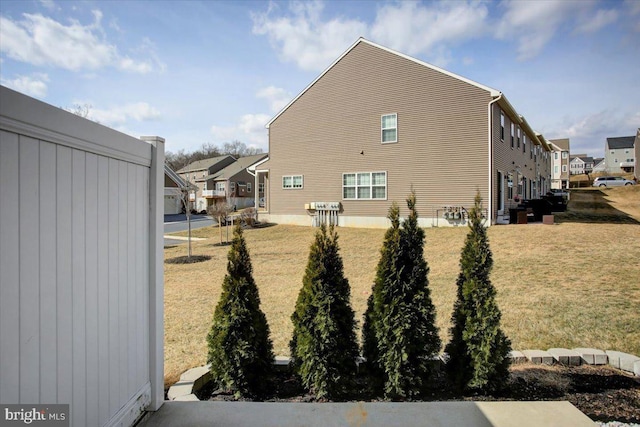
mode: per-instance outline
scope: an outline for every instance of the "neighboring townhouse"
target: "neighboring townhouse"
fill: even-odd
[[[233,163],[211,175],[205,177],[207,190],[203,191],[203,196],[206,200],[206,206],[208,207],[213,205],[220,201],[225,201],[228,205],[238,209],[255,206],[255,199],[261,197],[259,190],[264,188],[264,180],[256,181],[255,173],[251,173],[248,169],[267,158],[267,153],[261,154],[239,158]]]
[[[611,137],[606,139],[605,148],[605,160],[607,173],[615,173],[632,172],[634,168],[635,164],[634,142],[636,137],[632,136],[626,136],[624,137]]]
[[[594,173],[602,173],[606,172],[606,166],[605,159],[603,158],[593,158],[593,161],[594,165],[592,171]]]
[[[636,136],[634,140],[634,175],[636,182],[640,181],[640,128],[638,128],[637,131]]]
[[[549,191],[551,182],[551,149],[542,135],[536,133],[501,92],[361,38],[269,122],[269,158],[256,168],[256,180],[265,179],[265,208],[260,217],[273,222],[305,225],[316,224],[324,219],[342,226],[388,227],[386,216],[392,201],[398,202],[403,216],[408,213],[404,200],[413,189],[416,193],[421,226],[460,225],[463,221],[447,212],[469,209],[478,190],[484,201],[485,213],[491,224],[497,222],[522,199],[535,198]]]
[[[552,157],[552,169],[551,188],[556,189],[565,189],[569,188],[569,182],[570,174],[569,170],[570,154],[570,140],[567,138],[563,139],[559,139],[549,140],[549,144],[553,152]]]
[[[234,157],[230,155],[226,155],[195,161],[177,171],[177,174],[185,181],[196,186],[196,188],[190,195],[190,208],[199,211],[207,210],[207,198],[204,198],[203,191],[207,190],[206,184],[209,176],[213,175],[236,161]]]
[[[594,165],[594,161],[593,157],[588,156],[584,154],[571,155],[570,166],[570,171],[571,175],[585,174],[586,172],[591,173]]]
[[[165,163],[164,170],[165,174],[164,197],[164,214],[167,215],[181,213],[183,208],[182,195],[183,190],[187,190],[188,184],[183,179],[166,164]],[[197,188],[193,185],[191,185],[193,191]]]

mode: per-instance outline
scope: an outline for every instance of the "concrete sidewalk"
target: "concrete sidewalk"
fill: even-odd
[[[373,427],[402,426],[418,426],[539,427],[594,427],[594,422],[567,401],[506,402],[426,402],[406,403],[382,402],[314,403],[227,402],[188,402],[166,401],[157,413],[150,413],[138,426],[173,426],[222,426],[226,427],[245,426],[280,427],[306,426],[310,427],[341,426]]]

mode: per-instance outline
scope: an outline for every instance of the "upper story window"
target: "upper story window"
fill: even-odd
[[[283,176],[282,179],[282,188],[285,189],[302,189],[303,187],[303,176],[301,175],[291,175],[289,176]]]
[[[511,133],[510,135],[511,145],[512,150],[514,147],[515,127],[513,123],[511,123],[511,128],[510,126]]]
[[[357,173],[343,173],[343,199],[354,200],[386,199],[386,189],[387,185],[386,172],[361,172]]]
[[[395,112],[394,114],[381,115],[381,143],[393,143],[397,142],[397,115]]]
[[[526,153],[526,134],[523,134],[523,139],[522,137],[523,145],[523,153],[527,154]]]
[[[251,192],[252,190],[252,186],[250,182],[247,182],[246,188],[247,190],[247,192]]]
[[[501,110],[500,117],[500,122],[501,130],[500,135],[501,141],[505,142],[504,141],[505,125],[505,119],[504,114]]]
[[[517,147],[520,148],[521,134],[521,130],[518,126],[517,131]]]
[[[558,153],[556,153],[558,152],[554,153],[554,156],[555,160],[558,160],[559,156],[558,158]]]
[[[568,153],[565,151],[563,151],[562,154],[562,159],[566,159],[568,157]]]

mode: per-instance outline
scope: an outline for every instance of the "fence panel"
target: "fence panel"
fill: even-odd
[[[131,425],[144,408],[157,409],[162,403],[162,345],[157,338],[161,335],[162,291],[161,229],[158,220],[163,201],[163,184],[157,176],[164,163],[163,139],[153,138],[148,142],[130,137],[0,86],[0,379],[0,404],[70,403],[70,419],[73,426]]]

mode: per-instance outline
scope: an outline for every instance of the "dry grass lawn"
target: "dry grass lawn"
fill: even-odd
[[[545,349],[553,347],[589,347],[618,350],[640,355],[640,227],[637,223],[606,223],[564,222],[553,226],[539,224],[494,226],[489,229],[490,244],[494,255],[494,268],[491,278],[498,291],[498,300],[503,316],[503,326],[515,349]],[[225,272],[228,247],[214,246],[220,237],[216,226],[193,231],[194,236],[209,238],[193,244],[193,253],[212,256],[211,260],[196,264],[165,264],[165,382],[167,386],[175,382],[183,371],[205,363],[207,355],[206,338]],[[315,228],[279,225],[261,229],[247,229],[245,233],[261,298],[261,306],[267,316],[276,355],[288,355],[288,344],[292,331],[290,319],[301,283]],[[429,279],[442,340],[446,343],[454,299],[459,257],[467,228],[426,228],[425,257],[430,267]],[[346,274],[352,288],[352,304],[360,324],[374,277],[384,230],[339,228],[340,243]],[[630,189],[605,190],[605,197],[621,216],[633,216],[640,222],[640,187]],[[186,245],[165,249],[165,257],[170,258],[186,254]]]

